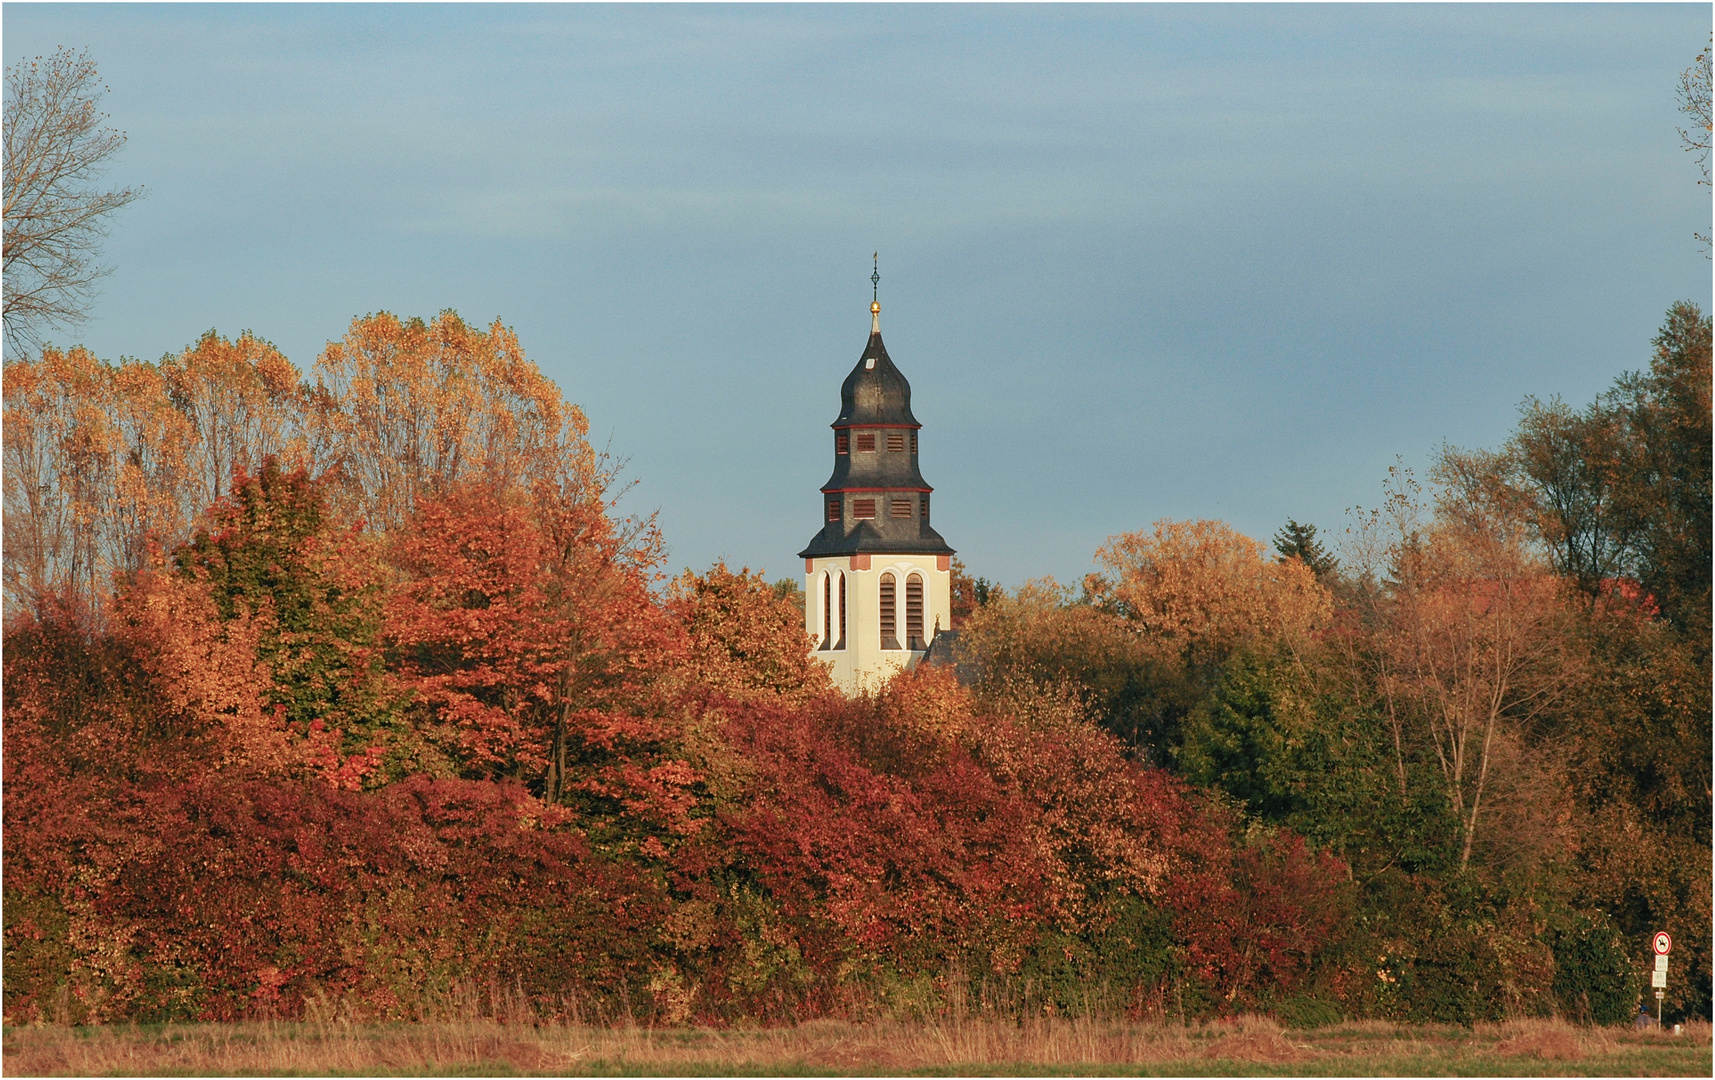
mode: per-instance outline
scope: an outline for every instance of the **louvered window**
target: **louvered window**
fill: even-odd
[[[906,615],[907,649],[922,651],[927,647],[924,641],[924,607],[923,582],[920,576],[914,574],[907,580],[906,591]]]
[[[905,432],[894,431],[887,434],[887,447],[889,452],[899,453],[905,450]]]
[[[872,431],[856,433],[856,447],[858,452],[874,452],[876,448],[876,434]]]
[[[845,455],[849,454],[850,446],[850,437],[848,432],[841,431],[836,433],[836,454],[841,455]]]
[[[892,499],[889,508],[891,518],[908,519],[912,517],[912,502],[908,499]]]
[[[889,649],[896,650],[900,648],[896,635],[896,584],[893,574],[883,574],[880,584],[880,647],[885,650]]]
[[[930,496],[926,493],[920,496],[921,517],[925,522],[929,520]]]
[[[876,499],[853,499],[853,517],[858,520],[873,520],[876,516]]]
[[[827,501],[827,520],[831,522],[838,522],[841,518],[841,502],[837,499],[832,499]]]
[[[918,453],[918,434],[915,430],[910,433],[910,452],[914,455]]]

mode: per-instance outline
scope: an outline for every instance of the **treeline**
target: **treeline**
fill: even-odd
[[[1304,526],[1283,532],[1280,558],[1213,522],[1169,523],[1112,540],[1078,596],[1045,582],[1008,594],[964,578],[963,663],[976,684],[920,669],[857,701],[839,696],[808,652],[798,606],[757,575],[720,566],[665,581],[654,523],[615,515],[611,471],[586,443],[584,422],[502,328],[366,317],[321,355],[308,379],[259,339],[214,336],[155,365],[52,350],[5,367],[5,1019],[13,1023],[303,1016],[424,1018],[503,996],[542,1014],[720,1023],[980,1011],[1186,1017],[1264,1009],[1303,1023],[1346,1015],[1456,1020],[1552,1013],[1612,1023],[1637,1009],[1643,932],[1665,927],[1677,937],[1670,1015],[1709,1011],[1708,320],[1684,305],[1673,310],[1654,365],[1585,412],[1536,406],[1504,453],[1446,455],[1428,506],[1403,476],[1338,563]]]
[[[966,662],[994,680],[1065,688],[1134,754],[1230,801],[1254,829],[1291,831],[1349,867],[1352,908],[1326,953],[1326,991],[1343,1011],[1455,1021],[1547,1012],[1616,1023],[1655,1003],[1647,985],[1649,933],[1667,929],[1675,939],[1666,1015],[1709,1015],[1711,958],[1710,321],[1688,302],[1670,308],[1648,371],[1626,375],[1588,408],[1527,401],[1515,437],[1499,451],[1442,450],[1426,491],[1409,473],[1393,471],[1380,507],[1357,514],[1336,558],[1311,527],[1292,522],[1276,537],[1277,558],[1217,522],[1159,523],[1152,533],[1118,536],[1096,555],[1102,569],[1076,592],[1042,581],[978,605],[962,636]]]

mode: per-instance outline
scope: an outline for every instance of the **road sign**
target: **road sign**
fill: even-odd
[[[1651,986],[1658,989],[1665,988],[1666,984],[1667,974],[1666,970],[1657,970],[1652,973],[1652,979]]]
[[[1670,935],[1664,931],[1658,931],[1653,937],[1653,950],[1659,956],[1665,956],[1670,953],[1672,944]]]
[[[1655,958],[1654,970],[1664,972],[1668,970],[1669,962],[1669,957],[1665,955],[1657,955]]]

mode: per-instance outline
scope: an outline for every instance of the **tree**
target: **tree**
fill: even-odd
[[[955,556],[951,559],[950,575],[951,609],[949,630],[959,630],[977,609],[987,604],[992,594],[999,593],[998,587],[984,577],[972,578],[963,563]]]
[[[39,57],[7,69],[4,126],[4,332],[7,355],[37,347],[48,327],[73,325],[86,318],[96,282],[110,270],[97,262],[109,215],[144,194],[141,187],[103,189],[99,183],[110,158],[125,144],[125,133],[101,125],[108,118],[97,106],[106,90],[88,53],[63,48],[46,58]]]
[[[687,669],[696,683],[731,697],[776,699],[798,705],[832,690],[826,665],[812,655],[810,641],[804,630],[802,608],[780,590],[780,582],[773,586],[746,567],[735,573],[720,561],[703,574],[685,573],[670,583],[665,606],[682,622],[687,638]]]
[[[1558,570],[1591,596],[1600,595],[1605,583],[1636,572],[1635,539],[1640,525],[1623,489],[1625,429],[1622,416],[1602,401],[1578,413],[1555,397],[1546,403],[1527,398],[1519,427],[1507,449],[1523,483],[1534,488],[1537,504],[1536,524]]]
[[[1529,548],[1515,490],[1494,484],[1483,457],[1449,450],[1436,468],[1441,488],[1434,518],[1425,528],[1396,531],[1391,541],[1388,597],[1381,643],[1390,663],[1388,695],[1427,734],[1450,810],[1458,818],[1461,837],[1460,868],[1469,866],[1487,799],[1497,784],[1517,782],[1528,769],[1528,737],[1534,724],[1559,701],[1581,673],[1562,583]]]
[[[229,484],[236,472],[257,473],[267,457],[282,455],[302,457],[300,372],[273,346],[247,332],[230,342],[211,329],[178,356],[164,359],[160,366],[172,403],[191,424],[200,453],[196,462],[197,503],[207,506],[229,493]]]
[[[217,620],[251,628],[255,656],[268,673],[257,691],[276,725],[303,743],[301,756],[323,777],[350,787],[376,779],[384,758],[426,772],[420,740],[401,722],[400,696],[382,671],[377,638],[381,628],[385,576],[372,539],[328,517],[324,481],[313,480],[302,466],[287,470],[269,456],[254,473],[234,469],[230,494],[207,509],[193,538],[173,552],[172,564],[181,578],[202,584]]]
[[[1681,75],[1678,90],[1680,109],[1690,120],[1689,126],[1679,130],[1686,151],[1695,155],[1703,177],[1699,182],[1701,186],[1710,187],[1709,156],[1712,130],[1715,130],[1711,114],[1711,58],[1715,48],[1715,38],[1712,38],[1711,46],[1707,46]],[[1706,245],[1706,257],[1710,257],[1710,234],[1693,234]]]
[[[1694,638],[1708,639],[1710,595],[1711,407],[1711,322],[1693,303],[1675,303],[1654,341],[1655,353],[1649,371],[1628,373],[1583,412],[1575,412],[1559,402],[1527,401],[1519,428],[1497,469],[1517,472],[1516,482],[1531,494],[1536,530],[1549,548],[1557,568],[1594,597],[1614,592],[1617,578],[1633,578],[1666,618]]]
[[[1323,582],[1338,571],[1338,560],[1316,538],[1317,528],[1313,525],[1299,523],[1289,518],[1286,525],[1274,537],[1275,547],[1283,560],[1297,558],[1315,574],[1318,580]]]
[[[429,323],[415,318],[403,322],[386,311],[354,320],[342,342],[330,343],[315,365],[316,383],[307,394],[308,449],[317,470],[338,469],[355,512],[377,531],[390,532],[407,522],[418,499],[443,495],[464,484],[482,484],[497,492],[513,487],[529,490],[539,483],[567,485],[598,496],[608,480],[585,438],[589,426],[580,409],[564,401],[557,386],[528,361],[514,333],[496,321],[485,334],[446,310]]]
[[[1639,544],[1641,585],[1655,597],[1664,614],[1694,640],[1701,639],[1707,648],[1710,630],[1711,576],[1711,320],[1692,303],[1681,301],[1668,310],[1667,319],[1654,340],[1655,351],[1649,372],[1624,375],[1616,384],[1615,399],[1634,435],[1626,484],[1640,504],[1636,514],[1643,524]]]
[[[8,360],[4,374],[5,595],[8,615],[39,606],[51,594],[98,618],[108,607],[115,575],[132,573],[145,565],[151,541],[167,546],[179,539],[191,515],[208,503],[192,496],[190,480],[198,445],[195,430],[172,405],[160,369],[130,359],[117,366],[103,362],[81,347],[64,352],[48,346],[37,359]]]
[[[1185,679],[1178,657],[1155,641],[1136,633],[1120,616],[1099,606],[1071,601],[1068,591],[1048,578],[1027,582],[1010,595],[998,590],[965,621],[955,652],[961,666],[978,672],[982,697],[1010,696],[1024,685],[1075,693],[1099,725],[1127,743],[1136,753],[1157,764],[1166,763],[1178,735],[1179,723],[1194,701],[1198,690]]]
[[[385,635],[399,679],[415,695],[422,722],[469,776],[521,780],[553,803],[586,800],[618,815],[673,816],[679,773],[649,765],[667,729],[647,707],[680,648],[679,629],[653,601],[645,559],[617,533],[598,498],[571,505],[472,485],[420,503],[409,525],[392,540],[392,560],[407,579],[388,602]]]
[[[1307,565],[1289,560],[1280,564],[1266,559],[1262,545],[1218,521],[1156,522],[1152,533],[1134,532],[1113,537],[1096,554],[1096,561],[1108,570],[1108,575],[1090,575],[1085,585],[1094,600],[1130,621],[1140,633],[1179,649],[1190,667],[1219,664],[1234,647],[1257,638],[1294,643],[1329,621],[1332,599]]]

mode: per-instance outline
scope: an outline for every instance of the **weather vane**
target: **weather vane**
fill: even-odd
[[[878,263],[879,255],[877,251],[872,257],[875,262],[875,267],[871,277],[872,283],[872,302],[878,302],[878,290],[879,276]]]

